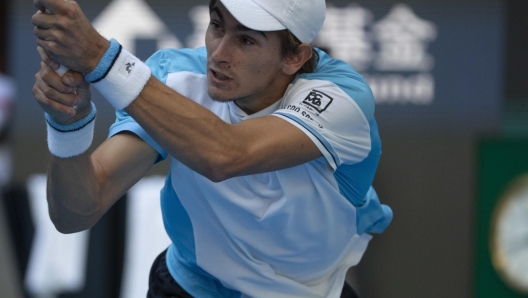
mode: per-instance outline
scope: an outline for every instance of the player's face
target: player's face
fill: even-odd
[[[255,112],[273,103],[282,97],[291,78],[286,76],[282,71],[284,60],[281,54],[281,41],[277,32],[260,32],[249,29],[238,22],[218,0],[211,12],[211,20],[206,35],[206,44],[208,56],[207,64],[208,92],[213,99],[220,101],[235,101],[241,108],[250,113]]]

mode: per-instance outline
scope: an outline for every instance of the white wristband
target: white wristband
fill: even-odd
[[[117,58],[105,76],[96,82],[93,82],[93,86],[99,91],[116,110],[121,110],[127,107],[133,100],[137,98],[151,76],[151,69],[144,63],[125,49],[121,48]]]
[[[95,118],[96,118],[96,109],[94,104],[92,102],[92,111],[84,118],[74,123],[67,125],[60,124],[52,120],[50,116],[46,113],[48,147],[51,153],[56,156],[62,158],[67,158],[79,155],[87,151],[91,145],[93,139]]]

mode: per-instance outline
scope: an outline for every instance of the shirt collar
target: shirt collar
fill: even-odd
[[[276,111],[279,107],[281,103],[282,99],[280,99],[271,105],[257,112],[250,115],[249,115],[245,112],[233,101],[228,102],[231,114],[231,119],[233,124],[237,123],[241,121],[253,118],[269,115]]]

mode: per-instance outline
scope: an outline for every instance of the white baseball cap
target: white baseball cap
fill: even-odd
[[[326,11],[325,0],[220,0],[233,17],[243,25],[251,29],[259,31],[275,31],[287,29],[303,43],[310,43],[320,31],[324,22]]]

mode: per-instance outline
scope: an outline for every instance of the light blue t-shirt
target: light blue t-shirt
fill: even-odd
[[[207,93],[206,48],[177,50],[169,49],[157,52],[147,62],[154,76],[174,90],[207,108],[227,123],[235,124],[248,119],[268,115],[279,117],[296,126],[310,137],[324,156],[310,162],[286,169],[266,173],[236,177],[217,183],[210,181],[172,157],[170,172],[161,193],[161,203],[165,228],[173,243],[167,253],[167,265],[174,279],[190,294],[199,297],[339,297],[347,270],[359,262],[371,237],[369,233],[381,233],[391,221],[392,215],[390,208],[380,203],[374,190],[371,186],[381,152],[381,146],[374,114],[374,102],[372,92],[362,77],[344,62],[332,58],[319,50],[320,59],[315,72],[298,76],[278,102],[254,114],[248,115],[232,102],[218,102],[211,99]],[[134,132],[159,152],[161,160],[168,155],[125,111],[118,111],[116,123],[110,128],[110,136],[124,130]]]

